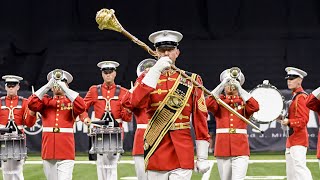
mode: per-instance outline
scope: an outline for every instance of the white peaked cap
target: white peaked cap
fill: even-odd
[[[102,61],[97,64],[97,65],[101,70],[106,69],[116,69],[120,64],[118,62],[114,61]]]
[[[6,75],[1,77],[3,78],[1,79],[4,79],[6,83],[7,82],[16,82],[19,83],[22,79],[23,81],[23,78],[19,76],[13,75]]]
[[[227,69],[223,71],[220,75],[220,81],[222,82],[225,78],[230,77],[231,77],[230,74],[230,69]],[[243,85],[245,81],[245,77],[241,71],[240,74],[238,78],[239,78],[240,83],[241,87]]]
[[[69,84],[73,81],[73,77],[69,72],[62,70],[63,74],[62,72],[62,76],[61,80],[62,80],[66,79],[68,84]],[[48,73],[47,78],[47,79],[49,82],[52,77],[53,79],[53,72],[57,70],[58,69],[54,70]],[[59,70],[61,70],[60,68]]]
[[[183,37],[183,36],[180,32],[169,30],[163,30],[152,33],[149,37],[149,40],[153,43],[154,43],[157,48],[157,43],[166,42],[173,42],[176,44],[170,44],[168,45],[176,46],[178,45],[178,41],[179,43]]]
[[[308,74],[304,71],[300,69],[293,67],[286,67],[285,70],[287,73],[287,77],[291,75],[296,75],[302,78],[306,77],[307,75]]]

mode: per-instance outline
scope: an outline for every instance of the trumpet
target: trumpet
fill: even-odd
[[[52,74],[53,78],[56,80],[61,80],[63,76],[63,71],[60,69],[55,69]]]
[[[239,77],[241,72],[240,68],[236,67],[233,67],[229,69],[229,74],[232,79],[231,79],[229,83],[231,87],[231,89],[232,91],[236,89],[235,84],[235,80],[236,82]]]
[[[58,89],[59,87],[60,89],[59,83],[58,85],[57,81],[62,80],[63,76],[63,71],[60,69],[55,69],[52,74],[52,78],[56,79],[55,80],[53,87]]]
[[[241,71],[240,68],[236,67],[232,67],[232,69],[231,67],[229,71],[231,78],[237,79],[240,75]]]

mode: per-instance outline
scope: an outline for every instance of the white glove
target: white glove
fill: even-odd
[[[162,57],[158,60],[157,60],[156,64],[152,67],[150,69],[145,76],[142,81],[145,84],[150,87],[155,88],[156,88],[156,86],[162,71],[170,67],[172,60],[167,56],[163,57]]]
[[[70,100],[72,102],[76,99],[79,94],[79,93],[76,92],[68,88],[65,82],[59,81],[57,81],[57,83],[61,89],[65,92],[66,95]]]
[[[219,96],[222,92],[223,91],[226,84],[230,81],[231,77],[228,77],[226,78],[212,91],[211,92],[212,95],[216,97],[220,97]]]
[[[312,93],[319,101],[320,99],[320,87],[319,87],[313,91]]]
[[[250,93],[249,93],[241,87],[240,82],[236,80],[232,82],[238,90],[239,94],[245,102],[247,101],[252,97]]]
[[[53,78],[52,78],[51,78],[48,83],[43,86],[38,90],[34,93],[41,101],[43,97],[53,86],[55,81]]]
[[[195,172],[206,173],[210,168],[209,162],[207,161],[208,157],[209,142],[205,140],[196,140],[196,144],[197,160],[195,166]]]

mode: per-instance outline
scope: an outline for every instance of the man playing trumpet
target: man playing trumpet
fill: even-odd
[[[205,100],[209,111],[210,111],[214,114],[216,122],[216,136],[214,156],[216,156],[220,178],[222,180],[242,180],[245,178],[248,166],[249,156],[250,154],[247,131],[247,124],[242,120],[233,114],[217,102],[214,97],[211,96]],[[231,68],[223,71],[220,75],[220,79],[221,83],[211,92],[213,96],[218,97],[235,110],[242,115],[248,118],[255,112],[259,110],[259,104],[250,94],[241,87],[246,79],[239,68]]]
[[[166,30],[153,33],[149,36],[149,40],[153,43],[160,58],[153,67],[150,68],[148,72],[143,74],[137,79],[137,83],[128,100],[122,104],[126,107],[142,108],[146,107],[146,111],[149,119],[150,119],[144,136],[145,166],[147,173],[148,179],[191,179],[193,169],[202,173],[204,173],[209,169],[209,165],[206,161],[208,157],[209,136],[207,124],[207,109],[205,103],[204,94],[201,88],[194,87],[190,81],[182,77],[180,73],[170,68],[171,64],[174,64],[180,53],[177,47],[179,42],[182,38],[182,34],[176,31]],[[193,126],[195,130],[196,140],[197,161],[194,167],[194,149],[193,142],[190,130],[190,119],[191,113]],[[202,84],[201,77],[193,73],[188,73],[200,84]]]
[[[29,97],[30,101],[28,105],[29,109],[36,112],[40,112],[42,116],[43,131],[42,138],[42,151],[41,153],[43,161],[43,167],[45,175],[48,180],[71,180],[74,165],[75,153],[75,147],[73,126],[76,118],[78,115],[85,111],[85,103],[78,93],[70,89],[68,85],[72,82],[73,78],[71,74],[62,70],[55,70],[50,72],[47,76],[48,83],[43,86],[32,95]],[[46,94],[50,89],[53,91],[53,98]]]

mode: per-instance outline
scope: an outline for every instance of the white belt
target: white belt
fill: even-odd
[[[220,128],[216,129],[216,134],[222,133],[237,134],[247,134],[247,130],[246,129],[242,129],[228,128]]]
[[[148,124],[137,124],[137,129],[146,129]]]
[[[74,133],[74,129],[72,128],[66,128],[50,127],[43,127],[42,131],[45,132],[61,133]]]

